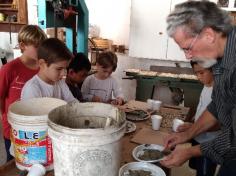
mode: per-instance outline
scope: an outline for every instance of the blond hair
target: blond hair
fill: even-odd
[[[30,45],[39,46],[41,42],[45,40],[47,37],[45,33],[39,26],[33,25],[27,25],[23,26],[20,30],[18,34],[18,43],[22,42],[23,43],[26,45]]]

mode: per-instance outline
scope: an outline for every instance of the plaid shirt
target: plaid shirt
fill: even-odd
[[[214,140],[203,143],[200,146],[203,155],[210,158],[217,163],[224,164],[233,159],[236,159],[236,28],[234,28],[228,36],[223,58],[219,59],[218,63],[213,66],[214,84],[212,96],[212,102],[207,106],[208,111],[214,115],[220,123],[221,127],[221,132]]]

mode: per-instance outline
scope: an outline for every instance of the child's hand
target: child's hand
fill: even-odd
[[[93,102],[101,102],[101,98],[97,96],[93,96],[92,101]]]
[[[110,102],[112,103],[110,104],[117,105],[122,105],[124,101],[122,98],[118,97],[114,100]]]
[[[184,132],[188,130],[190,128],[192,128],[190,127],[194,124],[187,122],[185,122],[185,123],[181,125],[177,128],[177,132]]]

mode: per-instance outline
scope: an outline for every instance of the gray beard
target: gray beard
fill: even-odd
[[[213,59],[205,58],[206,59],[200,58],[202,59],[198,58],[195,58],[191,60],[194,61],[198,63],[198,64],[204,68],[210,68],[217,63],[217,59]]]

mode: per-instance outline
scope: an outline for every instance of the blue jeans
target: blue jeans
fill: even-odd
[[[11,143],[10,139],[8,139],[4,138],[5,146],[5,148],[7,156],[7,161],[9,161],[13,159],[15,158],[10,154],[9,148],[10,150]]]
[[[221,165],[218,176],[236,176],[236,160],[231,160],[231,161],[224,163],[226,164]]]

